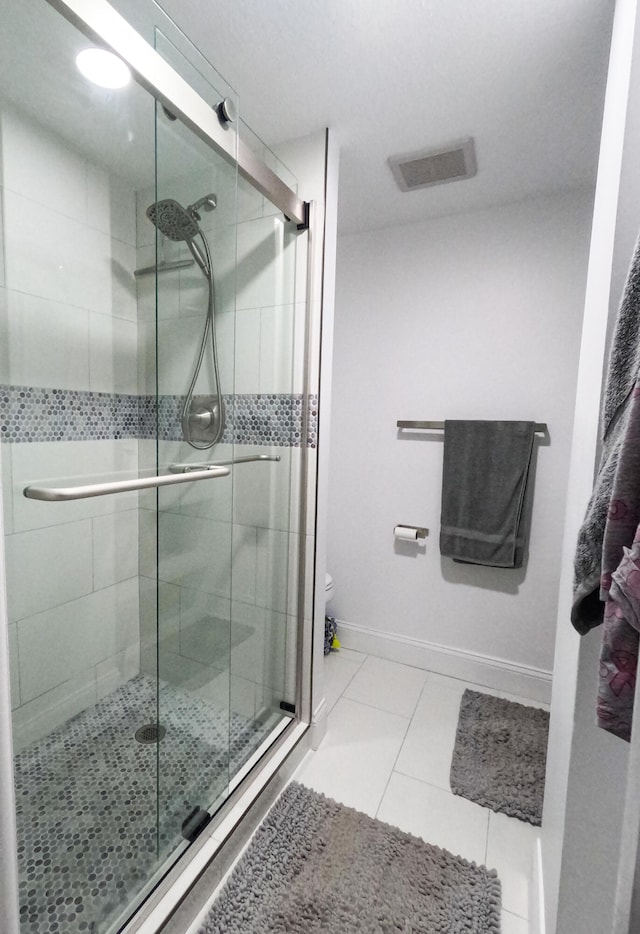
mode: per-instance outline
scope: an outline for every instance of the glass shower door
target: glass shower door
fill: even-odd
[[[184,473],[216,463],[232,463],[235,454],[232,434],[235,322],[236,164],[216,154],[160,105],[156,106],[156,183],[139,214],[145,237],[157,264],[155,315],[149,326],[143,355],[149,362],[148,389],[157,393],[158,418],[155,448],[148,451],[150,462],[162,473]],[[234,476],[232,467],[229,475],[211,482],[191,483],[158,491],[147,517],[157,530],[157,577],[147,593],[149,620],[158,622],[145,649],[148,670],[158,675],[158,723],[164,735],[158,745],[159,844],[167,851],[195,837],[207,821],[213,806],[227,796],[229,785],[229,709],[230,611],[232,568],[232,511]],[[157,49],[213,106],[222,94],[180,52],[159,29],[154,37]]]

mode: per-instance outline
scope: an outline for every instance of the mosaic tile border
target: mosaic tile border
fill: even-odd
[[[21,443],[86,440],[151,439],[156,436],[156,414],[160,440],[181,440],[180,417],[184,396],[160,396],[157,410],[154,396],[95,392],[22,386],[0,385],[0,441],[7,443]],[[228,418],[222,442],[289,447],[317,447],[318,415],[318,395],[307,395],[307,412],[306,439],[303,440],[305,395],[300,394],[232,394],[224,396]]]

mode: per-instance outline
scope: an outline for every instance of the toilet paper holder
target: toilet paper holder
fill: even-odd
[[[415,540],[421,540],[426,538],[429,533],[429,529],[424,527],[417,527],[404,524],[397,524],[394,528],[394,537],[402,539],[407,539],[415,538]],[[405,533],[415,533],[415,535],[410,536]]]

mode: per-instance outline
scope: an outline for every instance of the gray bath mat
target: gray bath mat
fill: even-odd
[[[462,698],[450,776],[451,790],[455,793],[494,810],[538,826],[541,822],[544,790],[549,715],[546,711],[466,689]]]
[[[357,931],[367,934],[433,934],[438,930],[450,934],[500,934],[500,883],[495,873],[336,802],[295,782],[288,786],[264,820],[198,934],[350,934]]]

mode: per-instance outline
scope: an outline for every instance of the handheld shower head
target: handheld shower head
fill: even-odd
[[[194,242],[193,238],[202,233],[196,221],[190,212],[173,199],[165,199],[148,206],[146,213],[148,218],[164,236],[176,242],[184,241],[188,247],[199,267],[205,275],[209,276],[209,267],[200,247]]]
[[[158,228],[163,235],[174,241],[187,241],[200,233],[200,229],[191,214],[174,199],[165,199],[148,206],[146,213],[151,222]]]

